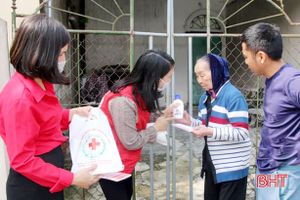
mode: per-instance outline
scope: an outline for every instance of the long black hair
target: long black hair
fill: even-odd
[[[49,82],[59,84],[68,84],[69,82],[68,78],[58,70],[58,59],[61,49],[70,42],[70,36],[65,27],[58,21],[43,14],[37,14],[26,17],[22,22],[16,34],[10,52],[10,56],[11,62],[16,71],[29,78],[40,78]]]
[[[112,86],[111,91],[117,93],[123,88],[129,85],[133,85],[132,93],[137,100],[137,95],[141,95],[144,101],[146,108],[149,112],[157,111],[161,111],[158,100],[162,95],[158,90],[159,80],[164,77],[171,69],[173,69],[175,63],[172,57],[165,52],[160,50],[148,50],[139,57],[133,69],[129,75],[123,79],[119,80]]]

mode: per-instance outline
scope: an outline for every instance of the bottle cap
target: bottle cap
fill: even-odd
[[[180,94],[176,94],[175,97],[175,99],[181,99],[181,98]]]

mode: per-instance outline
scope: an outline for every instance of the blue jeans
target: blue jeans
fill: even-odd
[[[279,168],[275,172],[263,175],[257,169],[256,176],[256,200],[300,200],[300,165],[291,165],[289,166],[284,166]],[[266,177],[273,179],[271,182],[268,180],[271,180]]]

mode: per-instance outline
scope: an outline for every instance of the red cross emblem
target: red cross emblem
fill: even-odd
[[[93,142],[89,143],[89,147],[93,148],[92,149],[92,150],[96,150],[96,147],[101,144],[95,140],[97,139],[93,138],[92,137],[92,141]]]

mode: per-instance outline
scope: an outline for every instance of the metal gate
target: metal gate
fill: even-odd
[[[178,54],[178,43],[183,44],[188,48],[185,53],[184,68],[188,77],[185,83],[187,94],[187,110],[195,116],[197,112],[193,104],[193,65],[194,61],[193,42],[196,37],[206,40],[206,52],[214,52],[227,58],[230,64],[231,81],[243,92],[249,105],[249,112],[251,116],[251,139],[253,143],[250,172],[248,180],[247,199],[255,199],[254,188],[255,160],[259,139],[259,132],[262,122],[262,109],[263,81],[250,73],[245,64],[241,52],[240,34],[234,34],[228,33],[231,29],[258,21],[284,16],[290,25],[298,25],[299,23],[293,22],[284,10],[284,0],[278,1],[266,0],[266,3],[273,7],[278,13],[232,24],[227,23],[231,18],[247,9],[255,0],[247,1],[238,9],[226,14],[226,18],[222,14],[232,1],[224,0],[217,13],[211,12],[211,0],[206,0],[206,9],[198,9],[191,13],[185,22],[185,33],[174,33],[174,0],[165,0],[167,24],[166,32],[146,32],[136,31],[134,26],[135,0],[127,0],[128,6],[126,11],[120,4],[121,0],[98,1],[94,0],[86,0],[108,15],[108,19],[102,19],[96,16],[86,15],[55,5],[55,1],[44,0],[36,11],[44,10],[51,16],[54,11],[67,15],[69,19],[80,18],[100,23],[107,28],[102,30],[82,29],[69,29],[72,39],[69,51],[69,60],[67,69],[72,81],[71,86],[57,86],[56,91],[65,107],[72,107],[86,105],[97,105],[103,95],[109,88],[113,82],[127,75],[131,69],[137,57],[146,49],[159,48],[165,50],[174,57],[175,61]],[[136,167],[134,199],[203,199],[203,180],[199,177],[201,162],[201,152],[203,145],[203,141],[197,140],[191,135],[169,128],[168,146],[164,147],[157,144],[149,144],[144,148],[142,159]],[[66,199],[104,199],[99,185],[95,184],[91,189],[85,190],[73,187],[68,188],[65,192]],[[166,98],[162,99],[166,104],[170,103],[182,76],[175,71],[175,76],[170,87],[166,93]],[[299,52],[300,45],[289,45],[284,54],[285,58],[296,66],[300,66],[298,60],[294,59],[295,52]],[[300,44],[298,39],[300,35],[284,34],[284,43]],[[126,17],[128,21],[129,30],[118,30],[118,21]],[[16,18],[26,16],[16,13],[16,1],[13,1],[13,28],[16,29]],[[69,157],[66,168],[70,168],[71,162]],[[101,4],[112,5],[114,10]],[[68,147],[64,147],[66,154],[68,154]]]

